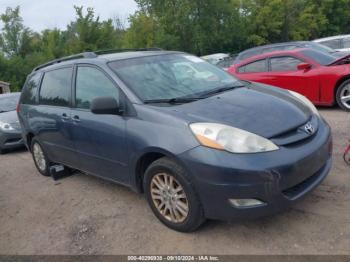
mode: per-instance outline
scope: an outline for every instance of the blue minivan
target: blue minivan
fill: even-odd
[[[135,50],[122,52],[89,52],[55,60],[34,69],[27,79],[21,95],[18,112],[25,143],[32,154],[36,167],[42,175],[49,176],[53,166],[68,169],[74,169],[128,186],[136,192],[143,193],[156,217],[167,226],[178,231],[187,232],[195,230],[207,219],[229,220],[253,218],[278,212],[300,199],[316,187],[327,175],[331,167],[332,140],[330,128],[309,100],[297,93],[262,84],[240,81],[222,70],[193,55],[180,52],[153,50]]]

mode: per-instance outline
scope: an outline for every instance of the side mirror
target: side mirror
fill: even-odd
[[[306,63],[301,63],[297,65],[297,69],[300,70],[306,71],[307,70],[311,69],[312,67],[310,64]]]
[[[100,97],[93,99],[91,103],[91,107],[90,108],[92,113],[96,114],[100,114],[119,115],[121,112],[121,110],[118,103],[116,99],[112,97]]]

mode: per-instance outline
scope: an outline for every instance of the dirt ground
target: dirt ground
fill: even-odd
[[[212,254],[350,254],[350,167],[343,162],[341,154],[350,135],[350,114],[335,108],[330,109],[320,109],[321,113],[332,126],[334,142],[334,163],[331,173],[323,183],[304,200],[285,213],[249,222],[245,221],[233,223],[209,221],[198,232],[187,234],[175,232],[162,225],[152,213],[143,197],[121,186],[79,173],[56,182],[49,178],[40,176],[36,170],[29,153],[22,150],[13,152],[0,156],[0,254]]]

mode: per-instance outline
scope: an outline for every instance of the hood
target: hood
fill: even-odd
[[[341,57],[337,59],[328,65],[331,66],[341,64],[343,64],[341,63],[350,59],[350,54],[348,54],[346,55]]]
[[[10,112],[6,112],[0,113],[0,121],[3,122],[11,124],[15,129],[19,129],[20,125],[19,124],[17,113],[16,111],[8,111]]]
[[[277,88],[260,84],[248,84],[249,87],[239,88],[205,99],[177,106],[172,108],[178,113],[186,115],[189,122],[212,122],[225,124],[251,132],[267,138],[270,138],[295,129],[306,123],[311,117],[311,112],[309,108],[284,90]]]

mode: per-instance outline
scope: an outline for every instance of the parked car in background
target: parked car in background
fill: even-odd
[[[346,35],[341,35],[323,38],[313,40],[313,42],[321,44],[329,47],[335,50],[340,51],[346,52],[350,52],[350,34]]]
[[[219,61],[216,65],[217,66],[225,70],[227,70],[234,64],[236,57],[237,56],[233,55],[229,57],[227,57]]]
[[[229,58],[230,56],[229,54],[223,53],[217,53],[215,54],[208,55],[204,56],[201,56],[201,58],[214,65],[216,65],[221,61],[226,58]]]
[[[20,93],[8,93],[6,94],[1,94],[0,97],[0,153],[5,153],[7,150],[17,148],[25,146],[24,145],[21,134],[21,130],[16,111],[16,108],[20,97]]]
[[[278,51],[290,50],[300,48],[308,48],[323,52],[339,57],[343,57],[345,55],[349,53],[345,52],[340,52],[329,47],[328,46],[313,42],[309,41],[293,41],[295,42],[290,42],[270,44],[256,47],[248,49],[239,53],[234,63],[238,63],[244,60],[254,56],[263,54],[271,52]]]
[[[24,139],[30,149],[38,171],[45,176],[50,175],[50,170],[67,166],[109,180],[123,184],[138,192],[143,192],[154,214],[162,223],[175,230],[186,232],[196,230],[207,218],[225,220],[253,218],[281,211],[303,197],[321,183],[331,168],[332,141],[330,128],[312,103],[297,93],[259,84],[246,83],[197,57],[182,52],[160,51],[135,51],[117,53],[91,52],[56,60],[37,68],[30,74],[24,87],[18,109]],[[197,75],[178,68],[185,63],[203,73]]]
[[[283,88],[297,92],[305,96],[315,104],[320,105],[330,106],[336,103],[344,110],[350,111],[350,55],[340,58],[335,57],[326,53],[317,51],[312,49],[295,49],[286,51],[277,51],[252,57],[232,66],[228,72],[240,79],[245,80],[259,82]]]

